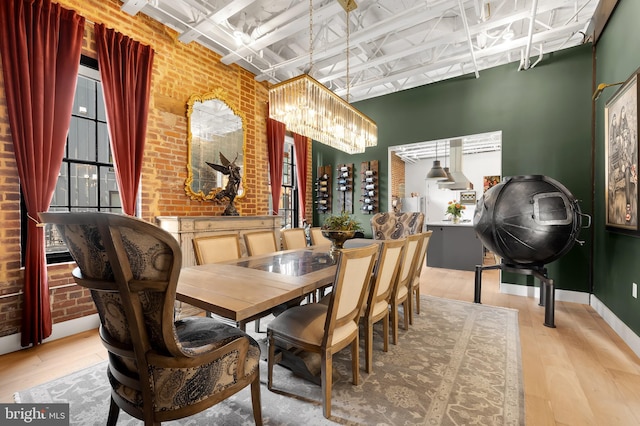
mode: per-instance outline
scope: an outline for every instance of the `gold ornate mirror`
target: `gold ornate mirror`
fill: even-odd
[[[228,177],[211,167],[206,162],[219,164],[221,160],[220,154],[239,165],[242,178],[237,197],[244,197],[244,177],[246,134],[244,130],[245,121],[241,113],[228,102],[225,91],[220,88],[202,96],[194,95],[189,98],[187,110],[188,144],[187,161],[187,179],[185,183],[185,191],[190,198],[196,200],[213,200],[217,192],[222,191]]]

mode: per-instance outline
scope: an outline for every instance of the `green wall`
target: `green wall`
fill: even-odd
[[[381,211],[388,211],[388,146],[398,145],[492,131],[502,131],[503,176],[538,174],[550,176],[563,184],[580,200],[583,212],[590,214],[592,210],[591,159],[591,116],[592,52],[590,44],[547,55],[533,68],[526,71],[517,71],[518,64],[514,63],[480,72],[478,80],[472,75],[428,85],[359,102],[354,105],[376,121],[378,126],[378,146],[367,149],[365,153],[351,156],[314,142],[313,147],[314,166],[354,163],[357,169],[362,161],[379,159]],[[555,280],[557,288],[588,292],[590,285],[590,266],[591,230],[584,230],[579,237],[587,243],[583,246],[576,245],[566,256],[548,265],[549,276]],[[505,276],[505,281],[522,284],[534,284],[529,278],[521,275]],[[369,217],[358,212],[359,203],[355,203],[356,216],[361,220],[370,236]],[[316,215],[313,222],[321,224],[322,216]]]
[[[604,151],[604,110],[606,102],[614,95],[619,86],[606,89],[595,103],[595,142],[596,152],[594,246],[594,294],[601,301],[621,320],[637,334],[640,334],[640,301],[631,297],[632,282],[640,284],[640,240],[635,237],[607,231],[605,227],[605,181],[604,166],[605,162]],[[601,38],[596,46],[596,83],[611,83],[624,81],[640,67],[640,28],[637,21],[640,14],[640,1],[621,0],[616,8]]]

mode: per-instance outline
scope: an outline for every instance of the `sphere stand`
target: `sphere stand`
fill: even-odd
[[[554,281],[548,277],[546,268],[543,266],[535,266],[527,267],[501,263],[494,265],[476,265],[475,270],[475,280],[474,303],[481,303],[482,271],[487,270],[499,269],[503,271],[532,276],[539,279],[541,283],[540,290],[540,297],[539,306],[545,306],[545,312],[544,325],[551,328],[555,328],[554,320],[555,298],[555,290]]]

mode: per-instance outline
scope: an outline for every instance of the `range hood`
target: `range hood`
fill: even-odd
[[[454,181],[452,182],[447,181],[438,183],[438,187],[441,189],[460,190],[464,190],[473,189],[473,185],[462,172],[463,143],[462,139],[452,139],[450,142],[450,169],[449,171]]]

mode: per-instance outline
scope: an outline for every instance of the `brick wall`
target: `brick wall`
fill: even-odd
[[[158,215],[221,215],[224,205],[190,199],[185,193],[184,184],[187,177],[187,132],[186,105],[190,95],[203,94],[222,87],[226,92],[226,100],[244,114],[247,139],[245,158],[245,179],[246,197],[236,199],[236,206],[242,216],[263,215],[268,214],[269,191],[267,166],[266,127],[268,88],[266,84],[256,82],[253,74],[235,65],[229,66],[219,63],[220,56],[193,42],[185,44],[177,40],[178,33],[141,14],[133,17],[120,11],[121,2],[117,0],[57,0],[65,7],[76,11],[86,18],[83,54],[97,58],[92,22],[101,23],[153,48],[155,52],[145,155],[141,179],[142,219],[153,222]],[[3,81],[0,86],[0,220],[4,226],[0,230],[0,337],[20,331],[21,304],[22,272],[20,265],[19,185],[7,114]],[[95,312],[88,293],[73,283],[70,273],[74,265],[65,264],[49,267],[49,275],[53,323],[72,319]],[[311,148],[309,148],[309,174],[306,185],[311,189]],[[306,196],[311,207],[311,192]],[[307,220],[311,221],[310,207]]]
[[[392,151],[391,158],[391,173],[390,180],[392,187],[390,188],[392,196],[395,196],[399,198],[405,198],[405,164],[403,160],[394,153]]]

